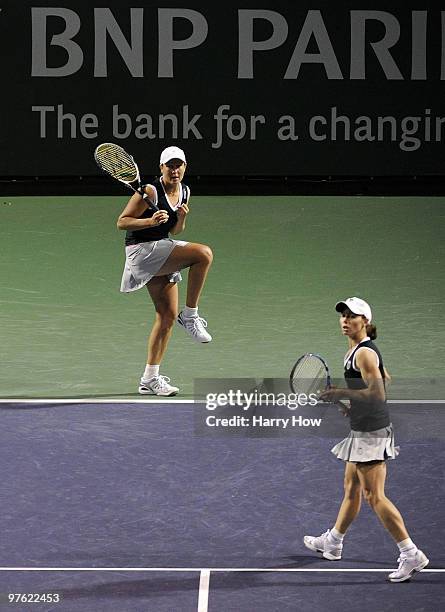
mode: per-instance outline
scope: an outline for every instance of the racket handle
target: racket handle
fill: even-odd
[[[148,194],[143,191],[142,189],[138,189],[137,191],[142,198],[147,201],[147,203],[151,209],[157,211],[160,209],[148,199]]]

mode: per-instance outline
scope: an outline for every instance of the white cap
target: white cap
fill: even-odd
[[[371,308],[367,302],[360,298],[356,297],[351,297],[339,302],[335,306],[336,312],[342,312],[346,307],[353,313],[357,315],[363,315],[370,323],[372,319],[372,313]]]
[[[160,164],[164,164],[173,159],[178,159],[186,163],[186,160],[184,151],[178,147],[174,146],[170,146],[163,150],[160,157]]]

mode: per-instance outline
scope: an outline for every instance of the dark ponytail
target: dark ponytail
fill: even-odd
[[[377,338],[377,329],[375,325],[370,323],[369,322],[366,326],[366,332],[370,339],[373,340]]]

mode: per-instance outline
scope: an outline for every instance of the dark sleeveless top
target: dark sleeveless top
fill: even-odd
[[[158,209],[166,211],[169,217],[167,222],[157,226],[144,228],[135,230],[127,230],[125,240],[125,246],[134,245],[140,243],[160,240],[168,237],[170,231],[178,221],[178,217],[176,212],[171,206],[166,196],[161,180],[157,179],[152,184],[156,192],[157,199],[155,203]],[[190,191],[187,185],[181,184],[180,200],[179,205],[186,203],[189,197]],[[156,211],[149,206],[143,213],[140,218],[151,218]]]
[[[386,399],[383,401],[374,400],[370,401],[365,401],[351,400],[351,409],[349,414],[350,418],[351,429],[357,431],[372,431],[386,427],[390,424],[390,419]],[[368,387],[362,377],[360,370],[354,368],[355,362],[355,356],[358,350],[364,347],[375,352],[378,357],[379,365],[379,369],[383,379],[385,379],[385,374],[382,357],[380,352],[376,345],[368,338],[356,346],[345,362],[344,369],[344,376],[348,388],[358,390]]]

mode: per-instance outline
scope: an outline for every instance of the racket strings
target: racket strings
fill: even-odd
[[[296,393],[303,393],[307,395],[322,391],[326,386],[326,369],[319,359],[311,356],[307,356],[298,363],[293,373],[292,380],[292,384],[293,388]]]
[[[122,148],[115,145],[107,145],[109,144],[98,147],[95,154],[97,163],[99,164],[102,169],[116,179],[127,182],[132,182],[138,180],[138,172],[137,167],[132,157],[125,152]]]

